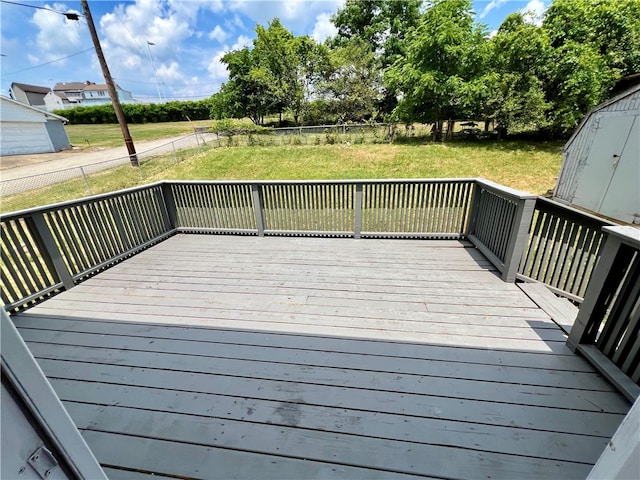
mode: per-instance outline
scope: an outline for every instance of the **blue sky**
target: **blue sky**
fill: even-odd
[[[309,34],[320,42],[335,33],[330,18],[345,0],[146,0],[124,1],[88,0],[91,11],[112,76],[121,87],[132,92],[135,98],[145,101],[164,99],[200,99],[215,93],[228,76],[219,58],[226,52],[250,44],[256,23],[266,25],[273,17],[278,17],[284,25],[296,35]],[[6,96],[12,81],[50,87],[57,82],[84,81],[104,82],[92,45],[85,19],[73,21],[50,11],[0,2],[1,33],[0,56],[1,93]],[[475,0],[474,4],[477,20],[487,25],[490,31],[495,30],[509,13],[520,10],[534,11],[540,16],[551,0]],[[47,8],[63,12],[82,12],[80,1],[43,2],[31,0],[11,0],[19,3]]]

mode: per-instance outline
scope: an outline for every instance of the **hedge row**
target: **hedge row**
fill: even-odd
[[[190,120],[207,120],[210,116],[210,99],[181,102],[175,101],[160,104],[122,104],[122,108],[128,123],[152,123]],[[70,124],[91,124],[118,123],[111,103],[97,106],[82,107],[54,111],[54,113],[68,119]]]

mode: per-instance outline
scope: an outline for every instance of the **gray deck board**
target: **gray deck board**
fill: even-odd
[[[581,358],[566,349],[564,332],[514,284],[503,283],[487,260],[467,243],[452,241],[374,240],[177,235],[14,318],[17,326],[95,454],[113,478],[559,478],[584,478],[628,410],[628,402]]]

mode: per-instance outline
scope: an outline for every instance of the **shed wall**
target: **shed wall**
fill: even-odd
[[[635,205],[640,180],[635,173],[639,170],[640,161],[632,144],[638,137],[640,126],[640,88],[635,92],[593,110],[587,117],[567,144],[563,153],[563,163],[554,193],[555,199],[591,210],[597,213],[631,223],[640,221],[640,205]],[[587,198],[584,192],[594,191],[593,195],[597,194],[595,186],[606,183],[606,191],[614,193],[617,198],[627,198],[623,205],[613,205],[612,199],[600,198]],[[632,175],[618,175],[615,171],[620,165],[624,165],[624,170]],[[602,164],[611,165],[610,174],[603,171],[608,169]],[[633,165],[623,164],[630,161]]]
[[[47,131],[53,147],[55,151],[66,150],[72,148],[67,134],[61,121],[54,119],[49,119],[45,125]]]

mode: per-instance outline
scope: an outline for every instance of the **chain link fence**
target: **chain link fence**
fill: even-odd
[[[118,166],[131,164],[129,156],[123,156],[117,158],[76,166],[60,169],[44,173],[9,179],[0,180],[0,196],[4,198],[14,195],[40,189],[55,184],[72,180],[82,180],[85,184],[88,196],[93,194],[90,177],[98,173]],[[139,164],[138,169],[142,178],[144,178],[144,165],[151,159],[163,155],[177,164],[181,156],[180,152],[187,149],[203,148],[217,137],[212,134],[201,132],[196,132],[151,149],[136,153]]]

